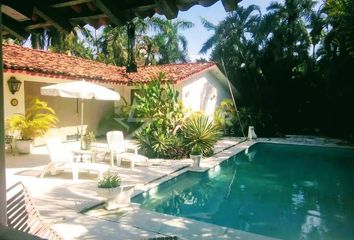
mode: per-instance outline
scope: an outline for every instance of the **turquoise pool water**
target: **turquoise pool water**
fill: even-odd
[[[205,173],[194,173],[188,172],[160,185],[156,188],[133,198],[133,202],[140,203],[142,208],[173,215],[180,216],[263,235],[285,239],[354,239],[354,150],[348,149],[258,143],[246,151],[236,155],[223,163],[215,169]]]

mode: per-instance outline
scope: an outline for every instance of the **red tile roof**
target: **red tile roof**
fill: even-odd
[[[134,73],[127,73],[124,67],[119,67],[77,57],[69,56],[64,54],[32,49],[15,45],[3,44],[4,72],[23,72],[32,75],[37,75],[55,78],[61,78],[77,80],[83,79],[100,82],[118,84],[132,84],[140,82],[147,82],[152,78],[156,76],[161,72],[165,73],[166,79],[176,83],[187,79],[217,66],[213,62],[201,63],[167,64],[163,65],[138,67],[138,72]]]

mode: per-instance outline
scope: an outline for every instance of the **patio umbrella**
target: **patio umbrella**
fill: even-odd
[[[74,98],[81,99],[81,137],[83,133],[83,121],[84,99],[108,100],[120,100],[120,95],[114,91],[99,85],[84,81],[74,81],[72,82],[62,83],[41,87],[40,91],[42,95],[55,96],[70,98]]]

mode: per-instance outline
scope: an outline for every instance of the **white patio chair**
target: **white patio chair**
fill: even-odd
[[[121,161],[129,161],[130,163],[131,169],[135,169],[134,168],[135,163],[140,162],[145,162],[148,166],[148,158],[144,156],[138,154],[138,148],[135,146],[130,145],[125,142],[123,133],[120,131],[111,131],[106,133],[107,140],[108,146],[110,153],[110,158],[111,166],[114,166],[114,157],[116,157],[118,166],[120,165]],[[133,153],[127,151],[132,150],[133,150]]]
[[[102,178],[104,172],[109,171],[110,167],[106,165],[97,163],[82,162],[74,161],[74,156],[72,152],[66,148],[64,146],[59,138],[50,138],[52,139],[47,139],[46,144],[47,142],[47,147],[51,162],[44,168],[40,177],[44,177],[47,172],[51,172],[51,175],[55,175],[62,171],[68,170],[72,171],[73,176],[73,180],[77,180],[79,176],[79,172],[81,171],[94,172],[98,174],[98,178]]]

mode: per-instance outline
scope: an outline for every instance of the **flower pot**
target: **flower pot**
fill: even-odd
[[[23,154],[27,154],[31,153],[32,150],[33,140],[16,140],[15,145],[18,153]]]
[[[191,153],[190,157],[193,161],[193,163],[192,167],[196,168],[200,167],[200,161],[202,157],[202,155],[192,155]]]
[[[134,192],[134,185],[127,185],[125,186],[121,186],[114,188],[97,188],[96,190],[98,195],[106,199],[105,203],[105,207],[107,210],[111,210],[116,209],[121,207],[125,207],[129,205],[131,201],[131,196]]]
[[[90,150],[92,146],[92,142],[84,141],[82,141],[81,144],[81,149],[84,150]]]

